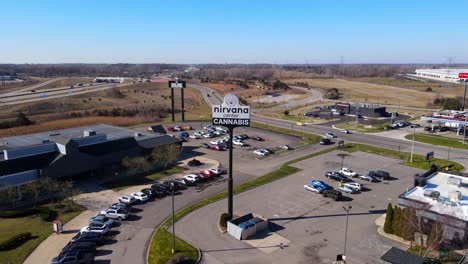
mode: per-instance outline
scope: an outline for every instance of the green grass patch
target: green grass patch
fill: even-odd
[[[463,141],[459,139],[455,138],[451,138],[440,136],[434,135],[420,134],[416,134],[415,137],[415,141],[431,144],[436,145],[444,146],[453,148],[464,149],[468,149],[468,139],[466,142],[467,144],[463,144]],[[406,139],[413,140],[413,134],[409,134],[405,136]]]
[[[348,122],[344,123],[340,123],[335,125],[336,128],[345,129],[351,130],[364,133],[372,133],[383,132],[384,130],[385,124],[377,125],[376,125],[372,127],[368,127],[368,125],[358,124],[358,126],[357,127],[355,123]]]
[[[420,155],[416,154],[413,155],[413,162],[410,162],[410,153],[396,151],[362,144],[355,143],[345,144],[345,151],[349,152],[360,151],[367,152],[399,159],[403,161],[405,165],[425,170],[429,170],[432,164],[436,164],[441,168],[445,167],[449,167],[449,170],[456,171],[463,171],[464,167],[460,164],[455,162],[449,161],[442,159],[434,159],[430,162],[425,160],[425,156]]]
[[[251,122],[251,126],[255,128],[260,129],[266,130],[274,132],[303,138],[304,139],[304,143],[309,144],[314,144],[319,142],[322,138],[321,136],[309,133],[297,131],[285,128],[281,128],[263,124],[255,122]]]
[[[39,215],[30,216],[10,219],[0,218],[0,241],[7,239],[14,235],[25,232],[31,232],[34,238],[29,240],[28,240],[18,247],[7,251],[0,251],[0,263],[23,263],[32,251],[53,232],[52,222],[47,222],[41,219]],[[46,207],[57,212],[59,217],[56,217],[66,223],[85,210],[81,205],[73,204],[69,200],[62,202],[62,205],[55,203],[45,204],[40,207]]]
[[[172,233],[168,232],[166,229],[161,227],[155,233],[152,240],[148,257],[148,263],[153,264],[163,264],[176,255],[180,254],[186,256],[193,264],[198,260],[199,254],[198,250],[194,247],[182,240],[176,237],[176,244],[175,248],[176,250],[174,254],[172,252],[172,248],[173,242],[172,237]]]
[[[185,171],[185,169],[179,166],[175,166],[165,170],[147,175],[145,174],[130,176],[113,181],[108,183],[102,184],[105,188],[111,189],[115,191],[119,191],[135,185],[149,184],[154,181],[171,175]]]

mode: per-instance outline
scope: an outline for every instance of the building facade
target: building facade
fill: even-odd
[[[468,73],[468,69],[417,69],[415,70],[415,74],[414,76],[421,78],[428,79],[445,82],[460,83],[464,81],[458,78],[458,74],[463,72]]]

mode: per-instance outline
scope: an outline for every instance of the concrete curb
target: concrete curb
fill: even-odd
[[[387,238],[404,244],[408,246],[412,245],[411,244],[411,242],[403,239],[395,235],[385,233],[383,229],[383,226],[385,219],[386,214],[383,214],[375,220],[375,224],[377,225],[377,232],[382,236]]]

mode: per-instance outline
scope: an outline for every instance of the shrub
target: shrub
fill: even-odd
[[[224,213],[222,214],[221,215],[219,221],[219,225],[224,228],[227,228],[227,221],[231,220],[231,218],[229,214],[228,213]]]
[[[392,226],[393,218],[393,208],[391,204],[392,203],[389,203],[387,208],[385,221],[384,226],[384,232],[388,234],[393,234],[393,228],[392,230],[393,224]]]
[[[24,232],[26,233],[21,233],[13,236],[8,239],[4,240],[5,241],[0,241],[0,251],[10,249],[14,247],[20,243],[22,241],[26,239],[28,239],[33,235],[29,232]]]
[[[189,264],[193,262],[185,256],[181,254],[177,254],[167,261],[166,264]]]
[[[0,211],[0,218],[15,218],[24,217],[37,214],[39,211],[38,209],[28,208],[29,209],[25,209],[10,211]]]
[[[200,161],[196,159],[193,159],[188,162],[188,166],[200,166],[201,164],[201,162]]]
[[[55,220],[56,216],[56,212],[47,208],[41,208],[40,211],[40,216],[42,220],[49,222]]]
[[[289,114],[289,110],[286,110],[283,112],[285,116],[288,116]]]
[[[432,92],[433,91],[431,87],[427,87],[426,90],[426,92]]]

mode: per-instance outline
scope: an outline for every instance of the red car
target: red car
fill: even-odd
[[[169,132],[173,132],[174,131],[173,127],[168,127],[165,129]]]
[[[212,178],[214,175],[214,173],[208,170],[202,170],[204,171],[200,171],[200,175],[201,174],[209,178]]]
[[[224,150],[221,146],[217,145],[213,145],[209,148],[212,150],[215,150],[220,151]]]
[[[195,173],[200,179],[201,181],[205,181],[210,178],[204,174],[200,173]]]

